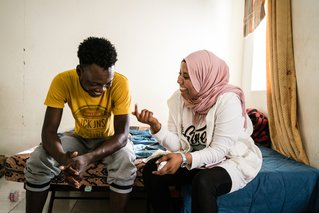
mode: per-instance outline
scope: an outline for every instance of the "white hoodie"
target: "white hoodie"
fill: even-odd
[[[172,152],[190,152],[192,156],[192,165],[187,169],[193,169],[217,163],[221,167],[225,168],[229,174],[232,180],[232,188],[230,192],[235,191],[243,187],[256,176],[260,169],[262,164],[262,156],[260,150],[255,144],[250,136],[253,131],[253,127],[251,121],[246,114],[247,127],[244,129],[244,117],[242,117],[242,111],[239,97],[235,93],[229,92],[219,96],[215,105],[211,108],[206,117],[206,122],[200,124],[200,129],[206,126],[205,130],[197,135],[192,124],[193,112],[185,106],[179,90],[177,90],[168,101],[169,113],[168,125],[167,129],[162,126],[161,130],[153,136],[160,141],[160,144]],[[204,143],[201,150],[194,151],[190,143],[192,135],[202,139]],[[192,128],[192,134],[188,135],[185,130]]]

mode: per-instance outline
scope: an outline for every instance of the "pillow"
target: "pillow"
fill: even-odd
[[[256,145],[260,146],[271,147],[271,140],[269,130],[268,119],[263,113],[258,110],[254,108],[247,108],[246,111],[252,122],[253,126],[253,132],[251,136],[253,139]]]

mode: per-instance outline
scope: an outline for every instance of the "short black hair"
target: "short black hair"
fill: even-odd
[[[93,37],[89,37],[86,39],[79,45],[77,54],[78,56],[80,65],[88,65],[95,64],[105,69],[107,69],[112,66],[114,65],[117,60],[117,53],[115,48],[113,44],[108,40],[104,38]]]

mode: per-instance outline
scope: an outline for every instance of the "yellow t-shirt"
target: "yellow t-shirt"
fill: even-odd
[[[92,97],[82,89],[76,70],[69,70],[59,74],[53,79],[45,101],[45,105],[55,108],[64,108],[64,104],[68,103],[75,120],[75,133],[84,138],[101,138],[111,136],[114,134],[114,127],[113,123],[114,115],[131,114],[131,97],[128,79],[124,76],[116,72],[114,74],[114,78],[112,82],[112,86],[104,92],[102,96],[96,97]]]

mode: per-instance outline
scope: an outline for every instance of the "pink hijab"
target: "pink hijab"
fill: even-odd
[[[246,117],[245,105],[245,101],[244,94],[241,88],[234,86],[229,84],[229,72],[228,65],[221,59],[211,52],[204,50],[200,50],[190,54],[184,59],[186,63],[189,75],[192,83],[196,91],[200,93],[198,95],[199,97],[195,100],[187,100],[183,98],[185,102],[186,107],[190,108],[195,114],[194,123],[197,124],[201,121],[204,120],[208,112],[211,108],[216,102],[218,97],[223,94],[227,92],[233,92],[237,94],[240,98],[242,107],[242,115]],[[245,126],[246,128],[246,121]]]

